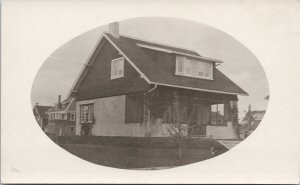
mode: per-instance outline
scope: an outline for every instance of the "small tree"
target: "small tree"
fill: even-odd
[[[188,133],[188,127],[189,123],[191,120],[191,114],[189,117],[187,116],[183,116],[183,119],[180,119],[179,100],[179,98],[177,92],[174,92],[173,97],[172,104],[173,102],[172,122],[168,124],[167,133],[166,132],[167,138],[168,136],[173,144],[174,142],[177,147],[178,151],[178,163],[181,164],[182,160],[182,154],[185,147],[185,145],[190,136]],[[187,110],[184,108],[181,113],[185,115],[187,115]]]
[[[251,130],[251,124],[254,118],[253,117],[253,111],[251,109],[251,103],[248,107],[248,111],[247,111],[245,116],[243,120],[245,122],[246,122],[248,128],[247,129],[249,133],[248,133],[246,137],[247,137]]]
[[[183,124],[179,122],[180,123],[174,124],[169,124],[168,128],[167,129],[167,135],[170,139],[173,144],[174,142],[178,150],[178,163],[181,164],[182,158],[182,154],[185,147],[186,142],[190,137],[188,134],[188,129],[185,124]]]
[[[91,143],[92,131],[93,125],[94,127],[95,119],[93,115],[92,120],[89,120],[91,121],[86,120],[82,123],[81,124],[81,128],[80,135],[83,136],[87,136],[89,139],[89,144]]]

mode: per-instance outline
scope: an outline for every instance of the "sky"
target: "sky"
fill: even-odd
[[[147,40],[189,49],[196,51],[202,56],[219,59],[224,62],[220,65],[216,67],[221,71],[239,86],[247,92],[250,96],[239,96],[238,108],[240,120],[251,103],[252,110],[266,110],[268,101],[264,99],[269,93],[268,82],[264,71],[260,63],[252,52],[247,49],[244,45],[229,35],[221,31],[206,25],[180,19],[170,18],[157,18],[139,18],[120,21],[120,34],[131,36]],[[71,40],[67,43],[60,47],[50,55],[38,71],[32,86],[31,96],[32,104],[37,102],[41,105],[54,105],[57,101],[58,95],[62,95],[62,99],[66,98],[70,89],[75,81],[88,57],[91,53],[103,31],[108,31],[108,26],[104,25],[84,33]]]

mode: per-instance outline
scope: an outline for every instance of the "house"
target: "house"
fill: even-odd
[[[264,116],[266,111],[264,110],[256,111],[258,110],[252,111],[251,110],[251,106],[243,119],[243,123],[240,128],[240,133],[242,138],[245,138],[253,132],[258,126],[262,120]]]
[[[100,38],[69,93],[68,98],[76,98],[76,135],[113,136],[146,137],[167,137],[169,128],[177,124],[185,125],[189,133],[200,135],[204,137],[223,138],[235,138],[234,127],[231,121],[237,117],[237,107],[238,95],[247,95],[247,93],[222,73],[217,67],[222,61],[202,56],[194,51],[147,41],[119,34],[118,23],[110,24],[110,32],[104,33]],[[218,104],[223,105],[224,119],[224,125],[211,125],[211,107]]]
[[[46,106],[40,105],[37,103],[36,103],[33,109],[33,112],[37,122],[44,132],[48,131],[46,129],[46,128],[48,124],[48,115],[46,113],[47,110],[51,108],[51,106]]]
[[[61,95],[58,96],[58,101],[52,108],[47,111],[47,114],[49,119],[49,123],[47,127],[47,133],[57,135],[75,135],[75,130],[76,110],[76,102],[74,98],[69,98],[61,102]]]
[[[256,111],[251,111],[250,114],[251,114],[251,118],[250,118],[246,115],[247,116],[243,119],[248,121],[247,126],[249,131],[252,132],[255,130],[262,120],[264,115],[266,111],[264,110],[259,110],[261,111],[254,110]]]

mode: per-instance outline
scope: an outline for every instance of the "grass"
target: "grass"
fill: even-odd
[[[213,157],[210,152],[210,148],[184,148],[182,155],[182,159],[183,160],[179,161],[178,156],[178,151],[176,147],[169,148],[155,147],[117,146],[111,146],[99,144],[60,144],[61,147],[73,154],[83,159],[93,163],[105,166],[127,169],[134,168],[164,167],[184,165],[205,160]]]

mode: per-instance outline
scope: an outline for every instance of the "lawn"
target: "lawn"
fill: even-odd
[[[180,162],[178,159],[178,151],[176,147],[170,147],[166,148],[158,147],[117,146],[111,146],[99,144],[60,144],[64,149],[77,156],[90,162],[105,166],[127,169],[136,168],[163,167],[169,167],[183,165],[201,161],[208,159],[212,157],[210,150],[210,148],[184,148],[182,155],[182,159]]]

